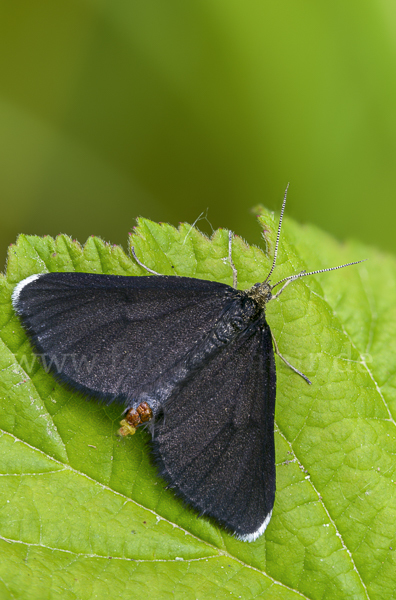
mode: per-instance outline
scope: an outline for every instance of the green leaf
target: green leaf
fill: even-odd
[[[30,600],[146,597],[152,599],[261,598],[285,600],[310,599],[391,599],[396,587],[396,422],[396,260],[356,243],[340,245],[321,231],[286,221],[273,282],[303,269],[317,269],[369,257],[368,263],[294,282],[278,299],[268,304],[267,317],[282,354],[314,382],[310,387],[277,358],[278,381],[276,419],[277,491],[273,517],[263,537],[251,544],[240,542],[185,506],[159,479],[149,457],[147,432],[140,430],[127,440],[117,438],[121,407],[99,405],[63,388],[41,368],[12,309],[10,298],[15,283],[31,274],[52,271],[75,271],[137,275],[148,275],[123,250],[91,236],[83,248],[66,236],[50,237],[21,236],[10,249],[6,276],[0,277],[0,554],[0,597]],[[228,259],[228,231],[218,229],[210,240],[185,223],[177,229],[142,219],[130,241],[141,261],[158,272],[204,278],[232,284],[232,273]],[[232,256],[238,271],[238,283],[241,290],[265,279],[270,266],[277,226],[272,213],[260,208],[260,218],[267,246],[266,253],[235,236]]]

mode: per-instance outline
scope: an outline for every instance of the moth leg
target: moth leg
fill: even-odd
[[[278,356],[283,360],[286,365],[296,373],[302,377],[308,384],[309,384],[313,383],[305,375],[292,365],[285,359],[279,351],[279,349],[276,341],[274,336],[271,331],[272,340],[273,342],[275,351]]]
[[[278,292],[271,297],[271,300],[273,300],[280,296],[280,295],[289,284],[293,281],[297,279],[307,272],[304,270],[295,276],[292,276],[282,287]]]
[[[232,257],[232,246],[233,232],[229,231],[229,246],[228,248],[229,252],[229,256],[228,256],[231,268],[232,268],[233,274],[233,288],[237,290],[237,270],[233,262]]]
[[[132,245],[131,250],[131,252],[136,262],[143,268],[149,272],[155,275],[162,276],[162,274],[160,274],[149,268],[145,265],[137,258],[134,247]]]

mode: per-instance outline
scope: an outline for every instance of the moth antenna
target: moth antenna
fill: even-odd
[[[284,286],[271,298],[274,299],[280,295],[287,285],[293,281],[300,278],[315,274],[331,271],[337,270],[342,268],[354,265],[359,264],[366,261],[368,259],[364,259],[354,262],[348,263],[334,267],[317,270],[309,272],[303,271],[299,273],[285,278],[281,280],[274,284],[271,288],[272,289],[282,283],[286,282]]]
[[[277,257],[281,229],[283,217],[284,212],[286,203],[287,195],[288,190],[290,183],[288,183],[285,191],[284,196],[283,202],[281,210],[279,222],[277,235],[274,254],[273,262],[270,271],[267,276],[264,283],[268,281],[276,265],[276,261]]]

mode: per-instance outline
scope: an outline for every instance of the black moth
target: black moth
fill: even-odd
[[[161,475],[190,506],[211,517],[242,541],[253,541],[263,533],[270,520],[275,496],[274,418],[276,389],[274,350],[280,354],[265,317],[265,304],[280,294],[291,281],[301,277],[338,268],[296,274],[271,285],[269,279],[275,266],[286,196],[285,192],[272,267],[265,281],[245,291],[236,290],[236,273],[231,256],[232,233],[229,238],[229,259],[234,272],[234,287],[211,281],[183,277],[154,275],[149,277],[116,276],[79,273],[48,273],[29,277],[18,284],[13,293],[13,305],[37,353],[59,379],[78,391],[109,403],[115,401],[126,407],[120,434],[133,433],[139,424],[149,420],[153,446]],[[284,286],[274,295],[271,290],[282,282]],[[310,383],[306,377],[281,357],[295,371]]]

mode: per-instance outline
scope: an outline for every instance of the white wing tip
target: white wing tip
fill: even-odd
[[[240,535],[236,535],[237,539],[247,542],[252,542],[254,541],[262,535],[266,529],[270,521],[272,514],[272,509],[271,511],[266,517],[261,526],[254,532],[250,534]]]
[[[42,274],[34,274],[24,279],[17,284],[14,289],[12,295],[12,303],[15,311],[18,312],[18,307],[19,297],[23,288],[30,283],[34,281],[39,278]]]

